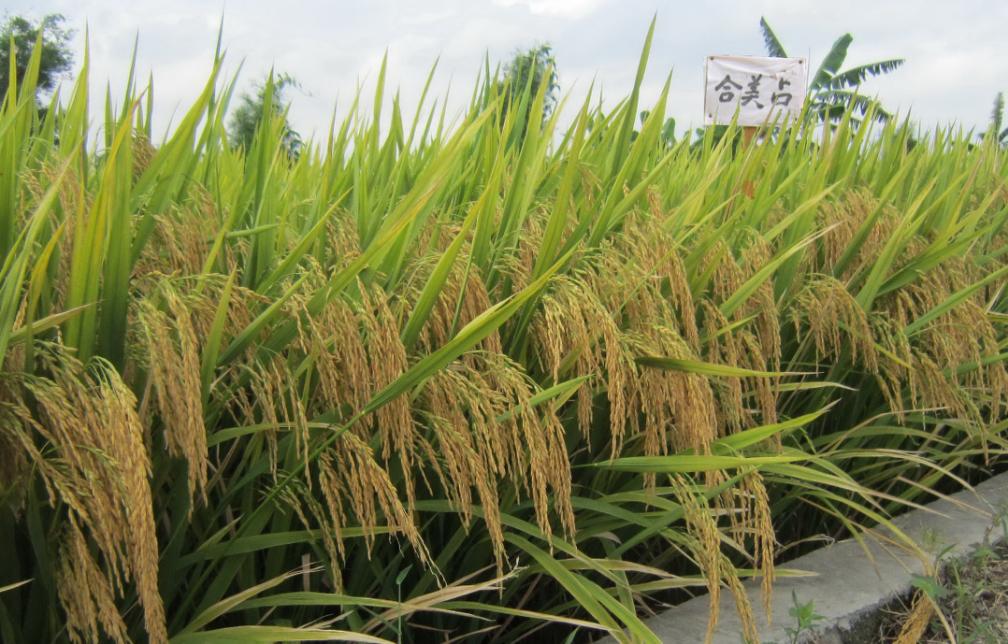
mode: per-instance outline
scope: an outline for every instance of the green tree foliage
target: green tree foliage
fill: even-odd
[[[14,63],[18,85],[22,82],[32,51],[41,36],[42,47],[36,91],[51,91],[62,75],[69,71],[73,63],[73,55],[68,45],[74,31],[63,28],[65,18],[60,14],[49,14],[35,22],[20,16],[10,16],[6,18],[0,30],[0,96],[5,95],[10,83],[11,46],[15,53]]]
[[[505,75],[508,86],[509,96],[516,101],[524,92],[525,88],[530,88],[532,95],[538,92],[541,85],[546,84],[546,92],[544,104],[544,118],[549,116],[557,104],[559,88],[556,60],[550,44],[542,44],[522,52],[516,52],[505,68]]]
[[[989,127],[982,137],[994,139],[1000,145],[1008,145],[1008,127],[1004,127],[1004,112],[1005,104],[1003,92],[999,92],[996,96],[994,102]]]
[[[892,115],[875,99],[859,92],[860,85],[869,78],[886,74],[900,67],[905,61],[901,58],[886,59],[841,70],[854,37],[847,32],[836,40],[809,82],[808,97],[810,104],[810,113],[821,121],[837,121],[850,105],[863,115],[869,114],[878,121],[888,120]],[[774,57],[787,57],[787,52],[765,18],[761,17],[760,26],[768,55]]]
[[[501,112],[502,119],[515,110],[519,111],[516,128],[518,139],[523,139],[530,120],[534,99],[542,88],[544,92],[543,106],[540,119],[540,125],[551,115],[558,102],[559,88],[556,62],[551,45],[541,44],[524,51],[516,51],[511,60],[506,64],[500,90],[504,98],[504,108]]]
[[[676,140],[675,127],[676,129],[676,120],[672,117],[668,117],[664,122],[660,133],[659,140],[665,148],[675,144]],[[642,110],[639,114],[639,122],[642,129],[651,113],[651,110]],[[631,139],[634,140],[639,136],[639,130],[634,130]]]
[[[283,119],[282,135],[284,147],[290,156],[296,158],[303,147],[303,142],[299,133],[291,127],[287,117],[290,102],[285,102],[283,94],[288,87],[298,87],[297,81],[290,75],[285,73],[274,76],[272,70],[263,82],[255,85],[253,91],[244,93],[240,98],[239,104],[230,117],[229,137],[234,146],[250,150],[257,131],[264,116],[269,115]]]

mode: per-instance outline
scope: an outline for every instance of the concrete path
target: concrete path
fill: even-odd
[[[878,624],[877,609],[910,592],[912,575],[923,574],[923,562],[878,537],[865,536],[865,545],[872,554],[870,560],[861,544],[852,539],[841,541],[786,563],[783,568],[812,572],[815,576],[778,578],[775,587],[771,625],[767,624],[757,580],[747,583],[746,587],[760,626],[760,641],[790,642],[785,628],[795,625],[788,612],[792,605],[792,589],[801,603],[813,601],[816,612],[826,618],[816,632],[816,642],[826,644],[871,641]],[[894,523],[912,539],[934,552],[951,545],[946,557],[960,557],[969,553],[989,536],[993,540],[1004,538],[1001,527],[993,525],[1008,512],[1008,472],[977,485],[973,491],[964,491],[927,505],[930,511],[914,510],[895,518]],[[707,596],[699,596],[645,621],[664,643],[698,644],[704,641],[709,607]],[[713,639],[715,644],[740,644],[742,629],[731,594],[725,588],[722,592],[719,623]]]

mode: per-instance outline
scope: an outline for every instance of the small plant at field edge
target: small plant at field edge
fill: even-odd
[[[401,603],[402,601],[402,583],[413,567],[411,563],[405,567],[397,576],[395,581],[397,590],[397,601]],[[402,643],[403,624],[402,613],[401,612],[397,619],[396,634],[397,632],[397,642]]]
[[[793,605],[789,610],[789,614],[795,621],[795,626],[784,629],[790,637],[791,644],[797,644],[801,635],[812,630],[817,624],[826,618],[815,611],[814,600],[803,603],[799,601],[794,590],[792,590],[792,599]]]
[[[1004,541],[1008,541],[1008,504],[1002,503],[999,507],[996,516],[995,523],[1001,527],[1002,533],[1002,538]]]
[[[940,582],[936,577],[921,575],[913,575],[911,581],[911,585],[925,594],[932,599],[936,601],[944,597],[947,593],[946,589],[942,586]]]

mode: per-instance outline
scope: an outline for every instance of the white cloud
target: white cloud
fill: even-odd
[[[592,14],[603,5],[604,0],[494,0],[494,4],[505,7],[518,6],[526,6],[533,15],[553,16],[571,19],[580,19]]]
[[[222,13],[229,74],[244,60],[238,91],[242,91],[273,67],[297,77],[305,91],[291,91],[293,125],[304,134],[325,132],[338,95],[337,115],[342,118],[359,81],[363,81],[362,108],[367,109],[382,55],[389,54],[386,98],[400,88],[402,110],[412,113],[434,58],[441,58],[428,101],[442,96],[451,83],[450,113],[467,104],[473,81],[487,53],[492,64],[505,61],[516,51],[545,41],[553,45],[563,90],[574,88],[569,105],[575,110],[593,78],[610,106],[630,90],[648,23],[657,11],[658,21],[641,100],[644,106],[655,100],[666,75],[674,67],[669,110],[681,127],[701,122],[703,56],[712,53],[760,54],[764,50],[758,20],[765,15],[791,54],[808,55],[816,65],[836,38],[848,30],[854,35],[847,66],[890,57],[906,57],[905,67],[866,84],[864,91],[878,95],[888,108],[911,112],[924,128],[954,120],[968,127],[985,128],[994,94],[1008,90],[1003,61],[1008,59],[1008,45],[1001,32],[1008,19],[1008,3],[1003,0],[964,0],[952,2],[854,0],[826,5],[799,0],[740,0],[688,4],[671,0],[616,2],[609,0],[430,0],[420,3],[395,0],[288,1],[262,0],[171,0],[7,0],[7,12],[37,16],[61,11],[78,31],[75,48],[81,52],[85,20],[90,26],[94,115],[100,115],[106,80],[114,92],[123,85],[135,32],[140,34],[138,69],[141,78],[153,73],[155,88],[155,125],[165,127],[173,110],[186,108],[199,92],[209,72],[218,22]]]

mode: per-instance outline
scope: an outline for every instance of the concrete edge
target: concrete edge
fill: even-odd
[[[863,546],[852,538],[840,541],[783,564],[781,568],[812,573],[803,577],[778,577],[774,585],[773,605],[769,624],[763,611],[759,580],[750,580],[744,584],[758,621],[760,641],[788,642],[791,638],[784,629],[795,624],[788,611],[792,606],[792,590],[800,602],[814,601],[815,611],[825,618],[811,635],[820,643],[861,642],[877,627],[878,610],[910,592],[913,575],[924,574],[923,562],[889,542],[885,531],[873,532],[862,536]],[[1003,473],[975,486],[896,517],[892,522],[915,542],[934,552],[948,548],[945,557],[956,558],[966,556],[990,536],[998,518],[1008,511],[1008,473]],[[662,642],[692,644],[704,641],[709,611],[708,596],[696,597],[644,621]],[[732,595],[724,588],[720,603],[720,619],[712,640],[716,644],[741,644],[743,630]]]

